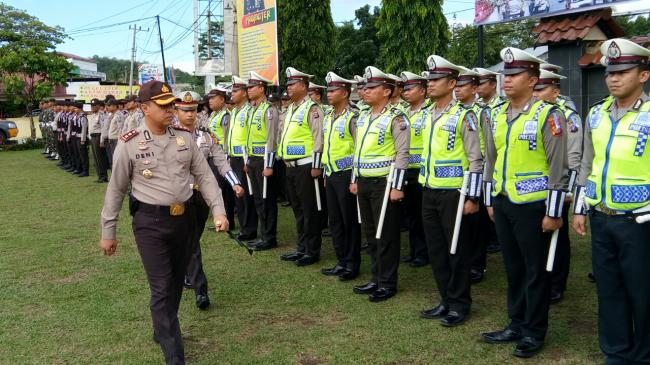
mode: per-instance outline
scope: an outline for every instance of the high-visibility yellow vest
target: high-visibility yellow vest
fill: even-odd
[[[432,114],[429,114],[424,131],[422,161],[420,173],[418,180],[425,187],[437,189],[456,189],[462,186],[464,171],[469,169],[469,162],[465,153],[461,132],[463,127],[462,123],[466,116],[473,115],[469,118],[474,118],[473,113],[467,114],[471,109],[465,108],[459,101],[446,110],[437,120],[433,120]],[[430,107],[435,109],[435,103]],[[474,119],[471,123],[477,123]]]
[[[585,187],[585,201],[592,206],[603,203],[612,210],[631,211],[650,204],[650,154],[645,153],[646,145],[650,131],[650,101],[646,101],[638,107],[630,110],[618,121],[612,120],[608,111],[616,99],[608,98],[602,102],[592,107],[588,116],[594,150],[594,155],[591,173],[588,177]]]
[[[371,177],[380,177],[388,175],[390,169],[390,165],[395,161],[396,153],[392,132],[392,123],[393,119],[399,116],[407,120],[405,115],[398,109],[389,105],[384,109],[380,115],[373,119],[371,110],[366,110],[362,112],[357,121],[357,138],[355,146],[354,161],[354,172],[356,176]]]
[[[224,132],[222,126],[223,118],[230,113],[225,107],[217,112],[213,112],[208,125],[209,129],[216,135],[219,140],[219,144],[224,144]]]
[[[256,108],[252,107],[249,116],[249,121],[247,143],[248,152],[250,156],[264,156],[266,151],[267,135],[267,119],[271,111],[270,109],[271,105],[268,101],[264,101],[257,106]]]
[[[314,142],[308,120],[311,107],[318,104],[309,99],[304,101],[297,107],[293,103],[289,106],[285,117],[280,144],[278,151],[278,156],[286,160],[301,159],[312,155],[313,146]]]
[[[551,104],[541,101],[536,101],[511,122],[507,122],[507,109],[511,102],[507,101],[495,108],[492,120],[494,141],[497,154],[493,177],[495,182],[493,196],[505,192],[512,202],[521,204],[545,200],[548,192],[549,170],[543,140],[542,131],[550,113],[555,107]]]
[[[324,143],[321,161],[326,175],[329,175],[334,172],[342,171],[351,169],[353,164],[354,146],[354,140],[350,132],[350,122],[359,113],[349,108],[342,114],[335,118],[333,110],[326,114],[323,125],[324,137]]]
[[[410,126],[410,137],[409,160],[408,169],[419,169],[421,164],[423,147],[423,133],[429,113],[430,113],[429,108],[431,104],[430,100],[426,99],[419,110],[412,115],[408,117]],[[408,112],[404,113],[408,115]]]
[[[489,107],[484,107],[479,104],[475,102],[473,103],[471,108],[478,120],[477,127],[477,131],[479,135],[481,152],[484,157],[485,155],[485,141],[483,131],[483,127],[481,121],[481,117],[482,119],[485,112],[487,118],[489,118],[491,113]]]
[[[249,112],[250,110],[250,104],[246,103],[241,109],[237,108],[233,109],[231,115],[232,116],[229,123],[228,142],[228,154],[231,156],[236,156],[238,157],[243,156],[246,145]]]

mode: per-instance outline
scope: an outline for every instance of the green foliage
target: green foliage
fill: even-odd
[[[448,25],[442,10],[442,0],[384,0],[377,23],[379,31],[379,37],[382,41],[379,66],[383,67],[384,71],[395,73],[405,70],[416,72],[425,69],[427,57],[432,54],[444,52],[447,46],[449,38]]]
[[[354,22],[346,22],[342,25],[337,27],[336,31],[337,47],[335,61],[334,71],[344,77],[352,77],[355,75],[362,75],[366,66],[375,64],[379,53],[380,42],[377,36],[377,31],[376,22],[379,16],[379,7],[375,7],[371,10],[369,4],[355,11],[356,18]],[[358,28],[355,28],[355,21]]]
[[[174,69],[175,80],[176,84],[189,84],[190,86],[189,90],[195,91],[200,94],[205,94],[204,85],[205,76],[197,76],[183,71],[179,69]]]
[[[210,58],[223,59],[224,57],[224,35],[223,20],[216,21],[211,21],[210,32],[210,38],[211,42],[210,47],[210,55],[208,55],[208,36],[207,32],[201,33],[199,37],[199,57],[203,59],[212,59]]]
[[[35,139],[27,138],[24,143],[13,143],[0,146],[0,151],[6,151],[4,152],[13,151],[20,151],[37,149],[41,149],[44,147],[43,140],[39,138],[40,139]]]
[[[130,60],[120,59],[113,57],[101,57],[95,54],[92,58],[97,64],[97,71],[106,73],[106,82],[123,83],[129,83],[129,78]],[[143,63],[135,61],[134,64],[134,80],[137,80],[137,65]]]
[[[64,58],[56,54],[53,50],[57,44],[63,42],[65,35],[62,28],[47,26],[36,18],[22,11],[0,3],[0,80],[5,86],[5,94],[11,102],[24,105],[27,112],[34,108],[40,100],[50,95],[54,86],[64,84],[69,73],[73,70],[73,66]],[[36,135],[33,119],[30,118],[31,137],[35,139]]]
[[[332,19],[329,1],[315,0],[278,0],[278,17],[280,72],[283,84],[286,76],[284,70],[290,66],[307,73],[315,75],[314,82],[322,83],[326,74],[333,67],[333,50],[335,46],[335,27]]]
[[[533,46],[535,41],[535,36],[531,31],[535,23],[534,20],[529,19],[523,21],[484,26],[484,66],[490,66],[499,63],[501,59],[499,54],[501,49],[506,47],[511,46],[523,49]],[[467,25],[455,24],[451,27],[452,36],[449,45],[443,55],[451,62],[471,68],[479,66],[478,59],[478,36],[477,27],[471,24]]]
[[[636,16],[621,16],[615,18],[616,22],[622,27],[625,32],[625,37],[640,36],[645,36],[650,35],[650,18],[644,15],[640,15]]]

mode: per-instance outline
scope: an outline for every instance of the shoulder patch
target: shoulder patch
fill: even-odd
[[[466,124],[469,131],[476,131],[477,129],[477,123],[475,114],[472,110],[468,110],[465,115],[464,122]]]
[[[172,125],[172,128],[178,130],[189,132],[191,132],[190,130],[180,125]]]
[[[549,112],[549,113],[547,117],[547,123],[549,123],[551,128],[551,131],[552,135],[557,137],[562,136],[563,132],[561,118],[558,111],[554,109]]]
[[[140,133],[138,130],[134,129],[126,133],[121,136],[120,139],[125,142],[129,141],[131,139],[136,136]]]

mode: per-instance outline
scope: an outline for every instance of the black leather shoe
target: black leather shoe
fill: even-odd
[[[255,234],[251,234],[245,235],[240,233],[240,234],[237,235],[237,239],[238,239],[243,242],[246,241],[251,241],[256,239],[257,235]]]
[[[196,295],[196,305],[199,309],[203,310],[207,309],[210,305],[210,301],[208,295],[206,294],[200,294]]]
[[[594,274],[591,272],[590,271],[587,275],[588,280],[592,283],[595,283],[596,281]]]
[[[321,232],[322,237],[330,237],[332,236],[330,231],[326,229]]]
[[[429,260],[421,257],[416,257],[416,258],[412,260],[409,264],[410,267],[416,268],[426,266],[429,264]]]
[[[487,244],[486,251],[488,254],[492,254],[500,252],[501,250],[500,244],[497,242],[491,242]]]
[[[260,251],[269,250],[277,247],[277,242],[267,242],[261,241],[254,245],[249,246],[255,251]]]
[[[286,261],[295,261],[302,257],[304,255],[303,253],[294,251],[295,252],[291,252],[284,254],[280,256],[281,260]]]
[[[563,298],[563,292],[559,290],[551,290],[550,299],[550,304],[555,304],[560,302]]]
[[[396,289],[388,288],[379,288],[371,294],[369,296],[369,300],[372,302],[379,302],[384,301],[396,295]]]
[[[193,289],[193,287],[191,283],[189,281],[187,277],[185,277],[184,280],[183,284],[184,288],[189,289]]]
[[[401,256],[400,258],[400,262],[408,263],[412,261],[413,259],[413,257],[409,255],[404,255],[406,256]]]
[[[291,203],[288,201],[283,201],[285,202],[281,202],[280,205],[283,207],[287,207],[291,206]]]
[[[377,290],[378,288],[377,284],[373,282],[369,282],[367,283],[362,285],[354,286],[352,291],[356,294],[370,294]]]
[[[355,279],[359,276],[359,272],[347,269],[346,269],[338,275],[340,281],[344,282],[349,281]]]
[[[466,315],[459,312],[453,311],[449,311],[447,315],[441,320],[441,325],[447,327],[453,327],[458,326],[464,323],[466,318]]]
[[[528,358],[532,357],[542,350],[542,348],[545,341],[536,339],[532,337],[523,337],[517,344],[513,352],[513,355],[519,357],[524,358]]]
[[[474,284],[480,283],[483,280],[484,276],[484,270],[476,269],[471,269],[470,278],[471,283]]]
[[[363,242],[360,246],[360,250],[366,250],[368,247],[369,245],[366,241],[364,244]]]
[[[321,269],[321,273],[324,275],[329,276],[337,276],[344,272],[347,269],[339,265],[337,265],[331,268],[325,268]]]
[[[420,317],[427,319],[435,319],[445,317],[448,313],[449,312],[448,308],[441,304],[431,309],[427,310],[425,310],[420,312]]]
[[[299,267],[311,265],[316,263],[320,260],[318,256],[304,255],[303,256],[296,260],[295,262],[296,266],[300,266]]]
[[[486,342],[492,344],[496,344],[507,343],[517,341],[521,339],[522,337],[520,333],[516,331],[507,328],[499,331],[484,333],[481,334],[482,339]]]
[[[89,175],[89,173],[85,172],[81,172],[83,173],[79,173],[78,176],[79,177],[88,177]]]

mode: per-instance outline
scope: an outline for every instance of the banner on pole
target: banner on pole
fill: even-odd
[[[276,0],[236,0],[237,18],[238,58],[240,76],[245,77],[249,71],[254,71],[278,85],[279,81],[279,65],[277,31],[277,5]]]

